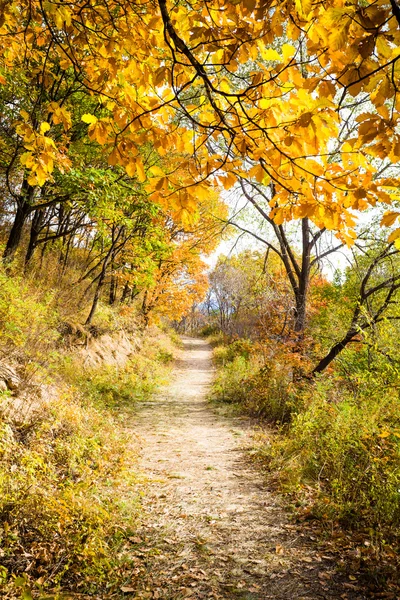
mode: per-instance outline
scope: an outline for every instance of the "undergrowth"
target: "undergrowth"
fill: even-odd
[[[60,316],[52,298],[42,291],[31,290],[23,281],[0,273],[0,350],[11,359],[21,379],[22,392],[0,391],[0,594],[2,598],[56,598],[66,592],[101,594],[102,598],[123,596],[120,587],[132,569],[128,538],[134,532],[140,509],[140,499],[136,478],[136,456],[132,436],[126,428],[127,420],[133,413],[138,402],[148,399],[167,378],[175,347],[167,335],[152,327],[144,336],[131,324],[138,349],[124,367],[108,366],[86,367],[81,354],[62,346],[60,331]],[[120,328],[123,317],[99,310],[100,325],[110,331],[115,324]]]
[[[297,409],[295,399],[293,380],[293,369],[298,368],[299,360],[298,354],[289,350],[270,345],[266,349],[262,344],[251,342],[250,340],[240,339],[227,344],[216,345],[214,349],[214,361],[218,368],[212,391],[212,399],[218,402],[229,403],[238,409],[256,417],[265,419],[271,423],[280,424],[288,421],[292,412]]]
[[[313,381],[299,377],[298,359],[291,349],[270,346],[263,348],[261,344],[240,340],[215,348],[214,355],[218,370],[212,394],[214,401],[229,403],[247,414],[255,415],[274,427],[260,434],[255,453],[269,473],[270,480],[298,507],[299,513],[318,520],[327,531],[337,528],[358,533],[363,541],[359,553],[362,561],[384,561],[389,555],[392,565],[400,542],[400,401],[396,376],[385,371],[371,373],[341,374],[339,369],[318,377]],[[352,361],[360,361],[360,352],[351,355],[349,350],[346,367]]]

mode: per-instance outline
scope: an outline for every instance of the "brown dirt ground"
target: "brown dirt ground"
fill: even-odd
[[[368,597],[354,582],[337,570],[337,555],[321,552],[315,539],[306,528],[301,529],[291,521],[278,496],[267,489],[262,474],[251,462],[247,450],[252,447],[252,428],[245,419],[218,415],[207,402],[207,395],[213,376],[210,347],[203,340],[185,338],[183,351],[177,365],[172,385],[152,401],[141,406],[131,427],[140,440],[143,484],[143,518],[137,534],[131,540],[136,567],[122,589],[132,598],[186,599],[299,600],[343,599],[360,600]]]

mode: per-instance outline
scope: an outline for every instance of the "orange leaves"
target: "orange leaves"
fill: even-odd
[[[87,123],[90,123],[88,130],[88,134],[90,139],[95,141],[102,145],[106,144],[106,142],[112,140],[113,130],[112,125],[108,119],[102,119],[98,120],[95,116],[91,115],[83,115],[82,120]]]
[[[113,129],[112,124],[108,118],[103,118],[99,119],[94,115],[88,114],[84,114],[81,118],[82,122],[89,124],[88,133],[90,139],[95,141],[102,145],[106,144],[107,141],[112,141],[112,137],[114,132]]]
[[[61,107],[57,102],[50,102],[48,109],[50,114],[52,114],[52,122],[56,125],[61,123],[66,132],[72,125],[72,119],[71,114],[65,107]]]
[[[24,147],[26,151],[21,155],[20,160],[21,165],[29,171],[28,183],[33,186],[43,186],[46,181],[50,179],[55,165],[56,165],[62,173],[65,169],[69,168],[70,164],[62,149],[58,149],[52,138],[46,136],[51,128],[49,123],[44,121],[39,124],[39,131],[35,130],[27,121],[29,116],[26,112],[22,110],[20,115],[24,118],[24,122],[20,122],[16,127],[16,132],[22,138]]]
[[[136,176],[139,182],[142,183],[146,181],[146,175],[142,159],[138,157],[127,163],[125,167],[127,174],[131,177]]]
[[[308,18],[310,13],[312,9],[312,0],[295,0],[295,6],[297,11],[300,16],[306,19]]]
[[[396,211],[386,211],[381,220],[381,224],[382,226],[386,226],[388,227],[394,224],[397,219],[400,215],[400,212]]]
[[[392,232],[391,233],[388,238],[388,242],[390,243],[395,242],[395,244],[398,248],[400,241],[400,228],[398,228]]]
[[[251,168],[249,172],[249,176],[253,178],[253,176],[258,183],[263,183],[264,185],[268,184],[269,179],[267,174],[262,166],[263,165],[258,164]]]
[[[135,169],[137,178],[140,183],[144,183],[146,180],[146,174],[144,166],[142,159],[139,156],[135,161]]]
[[[263,186],[274,180],[278,205],[275,217],[278,221],[308,216],[321,226],[348,231],[351,209],[362,210],[376,202],[391,199],[375,179],[375,169],[370,160],[388,157],[394,163],[400,161],[399,106],[394,91],[400,75],[396,61],[400,45],[400,35],[390,18],[390,7],[379,2],[377,6],[333,0],[324,3],[313,0],[296,0],[292,3],[279,3],[271,10],[254,0],[239,2],[216,0],[186,4],[166,2],[167,19],[163,22],[160,4],[155,8],[140,0],[137,11],[125,0],[91,3],[79,7],[75,4],[31,1],[34,18],[23,35],[10,13],[1,31],[4,56],[0,72],[19,64],[22,48],[35,68],[31,76],[50,90],[58,69],[65,69],[64,77],[79,71],[88,100],[82,120],[87,126],[89,140],[106,148],[109,166],[121,166],[154,200],[188,219],[210,189],[199,181],[214,177],[226,190],[234,186],[237,174],[244,174]],[[61,130],[67,145],[72,122],[71,108],[53,100],[41,120],[53,129],[34,133],[45,138]],[[347,94],[356,98],[361,91],[370,102],[370,112],[344,107]],[[38,181],[51,171],[51,157],[42,155]],[[64,31],[56,47],[47,22]],[[15,0],[23,22],[30,20],[25,3]],[[338,132],[352,131],[345,144],[337,142]],[[31,107],[22,117],[28,126]],[[27,144],[31,133],[20,130]],[[349,118],[349,127],[342,128],[344,120]],[[180,165],[170,154],[179,155]],[[36,164],[30,156],[25,164]],[[279,38],[283,30],[288,41]]]
[[[400,211],[388,211],[384,213],[384,214],[381,220],[381,226],[391,227],[397,221],[400,216]],[[390,243],[394,242],[396,247],[400,249],[400,228],[395,228],[390,234],[388,238],[388,242]]]
[[[237,179],[234,173],[229,172],[225,172],[223,176],[219,176],[219,180],[222,184],[225,190],[229,190],[230,189],[234,186],[237,181]]]

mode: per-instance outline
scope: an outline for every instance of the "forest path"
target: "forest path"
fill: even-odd
[[[210,348],[204,340],[185,338],[183,351],[177,364],[172,385],[150,402],[140,406],[132,427],[141,444],[141,473],[145,480],[143,502],[144,513],[137,534],[132,539],[134,561],[137,565],[125,589],[135,594],[135,598],[185,599],[300,600],[363,598],[351,582],[343,583],[337,579],[334,556],[321,556],[307,531],[300,533],[296,525],[291,525],[277,497],[266,490],[262,476],[246,457],[246,448],[251,447],[251,429],[245,419],[221,416],[213,411],[206,399],[213,376]]]

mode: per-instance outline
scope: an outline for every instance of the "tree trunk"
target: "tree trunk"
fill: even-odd
[[[91,323],[97,308],[100,295],[103,285],[105,277],[105,268],[100,275],[94,296],[90,312],[85,323],[85,325],[90,325]]]
[[[139,295],[140,291],[140,289],[138,289],[135,285],[133,286],[132,287],[130,297],[130,303],[132,303],[135,298]]]
[[[350,330],[342,340],[335,344],[328,353],[317,365],[312,372],[313,375],[320,373],[326,369],[329,365],[342,351],[354,338],[358,332],[355,330]]]
[[[44,212],[40,210],[36,210],[33,217],[32,222],[28,247],[27,252],[25,258],[25,269],[27,268],[30,261],[37,246],[37,243],[41,228],[44,218]]]
[[[120,301],[121,303],[122,304],[126,302],[131,292],[128,282],[126,282],[123,289]]]
[[[310,279],[310,251],[311,247],[310,242],[310,231],[308,218],[302,218],[302,253],[301,268],[298,277],[298,286],[296,290],[294,290],[295,294],[296,307],[295,316],[294,331],[298,334],[303,335],[306,325],[307,303],[308,291]]]
[[[17,209],[14,220],[6,245],[3,255],[3,259],[7,262],[12,262],[13,259],[22,239],[23,229],[29,214],[31,211],[31,203],[34,193],[34,188],[28,184],[26,179],[24,179],[20,195],[17,202]]]
[[[112,305],[116,302],[117,294],[117,280],[115,274],[115,250],[114,246],[116,229],[113,227],[112,236],[112,240],[113,248],[111,254],[110,260],[111,266],[111,274],[109,294],[109,304]]]
[[[116,278],[114,274],[111,275],[110,286],[109,303],[110,305],[114,305],[116,301],[117,297],[117,282]]]
[[[65,274],[67,267],[70,252],[72,244],[73,244],[73,236],[72,236],[67,240],[65,252],[63,252],[63,260],[61,274],[62,278]],[[63,249],[65,246],[65,244],[63,244]]]
[[[296,303],[295,314],[294,331],[299,334],[302,335],[304,332],[306,324],[306,311],[307,295],[305,292],[304,294],[298,293],[295,299]]]
[[[96,289],[91,309],[87,319],[84,325],[89,325],[91,322],[96,311],[102,288],[106,277],[107,271],[108,266],[113,257],[115,257],[115,249],[116,245],[124,230],[124,227],[121,227],[115,237],[113,231],[113,239],[110,250],[108,252],[103,262]]]

